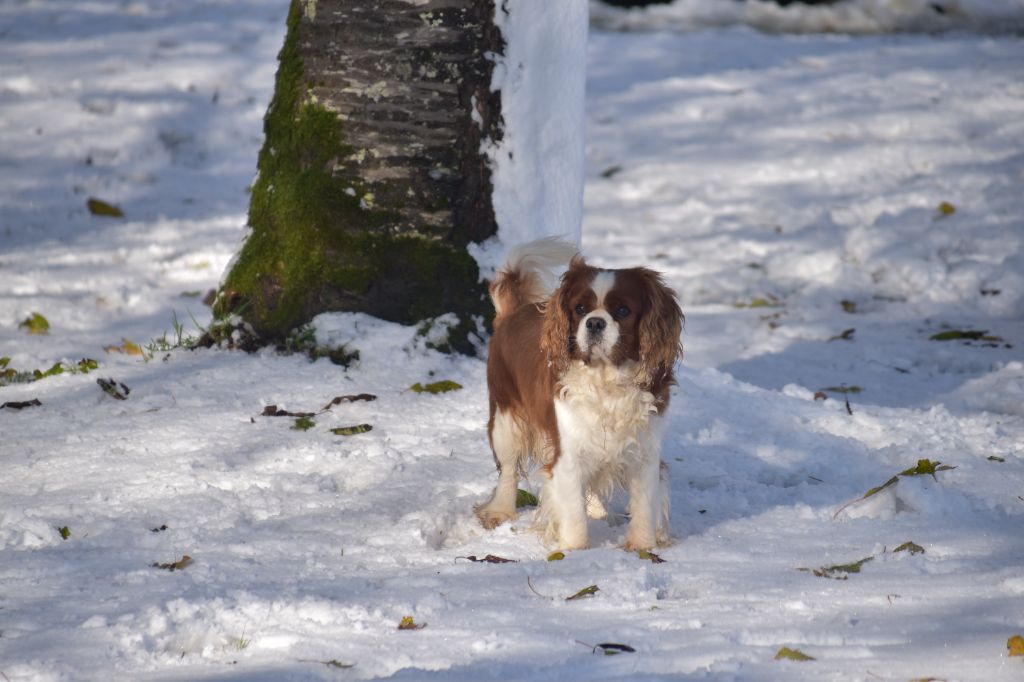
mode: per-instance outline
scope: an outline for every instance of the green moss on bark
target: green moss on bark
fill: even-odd
[[[286,39],[280,54],[274,96],[264,121],[265,141],[258,160],[258,177],[252,191],[249,219],[251,231],[223,285],[214,311],[221,317],[238,312],[267,343],[278,340],[322,311],[364,311],[384,319],[408,323],[454,311],[466,320],[473,315],[488,315],[488,303],[475,261],[462,246],[415,232],[395,233],[396,214],[380,204],[360,181],[334,173],[356,151],[345,141],[343,120],[309,95],[309,81],[298,46],[304,5],[293,0],[289,13]],[[473,352],[468,339],[453,339],[452,347],[464,352]]]

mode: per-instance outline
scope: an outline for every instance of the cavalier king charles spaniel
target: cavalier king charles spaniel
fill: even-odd
[[[588,518],[605,518],[605,505],[617,485],[628,489],[630,522],[625,545],[629,550],[648,549],[668,540],[669,496],[665,467],[660,453],[675,364],[682,354],[680,336],[684,317],[674,295],[657,272],[641,267],[613,270],[588,265],[570,244],[548,238],[514,248],[490,287],[496,313],[487,366],[490,409],[488,434],[500,478],[490,499],[474,509],[483,527],[492,528],[515,516],[518,480],[534,461],[544,476],[537,519],[548,540],[567,550],[588,547]],[[554,267],[569,265],[554,293],[549,290]]]

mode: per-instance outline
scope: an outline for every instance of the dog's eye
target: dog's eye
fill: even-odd
[[[577,315],[581,316],[585,315],[586,311],[585,307],[580,304],[575,306],[574,311]]]
[[[631,311],[627,306],[621,306],[616,309],[614,317],[620,320],[625,318],[630,315]]]

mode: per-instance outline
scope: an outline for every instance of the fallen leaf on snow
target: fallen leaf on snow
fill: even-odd
[[[336,435],[349,436],[370,432],[373,428],[371,424],[359,424],[351,426],[333,428],[329,430]]]
[[[936,472],[955,469],[956,467],[942,464],[938,461],[933,462],[926,458],[919,460],[916,466],[907,469],[892,477],[881,485],[870,489],[861,497],[844,504],[834,513],[833,518],[835,518],[844,510],[852,505],[867,499],[892,486],[897,484],[901,476],[906,477],[924,475],[930,475],[937,480]]]
[[[30,316],[18,324],[18,328],[25,328],[29,334],[43,335],[48,334],[50,327],[48,320],[38,312],[33,312]]]
[[[0,410],[5,408],[17,410],[35,406],[40,406],[43,404],[36,398],[26,401],[11,401],[5,402],[0,406]]]
[[[530,492],[522,489],[517,489],[516,508],[531,507],[536,507],[538,504],[538,500],[536,496]]]
[[[97,384],[102,388],[105,393],[118,400],[126,400],[131,390],[124,384],[119,382],[112,378],[108,379],[97,379]]]
[[[166,563],[154,563],[150,566],[157,568],[170,571],[181,570],[185,569],[192,562],[192,558],[188,555],[183,555],[182,559],[176,562]]]
[[[424,385],[418,382],[411,386],[409,389],[417,393],[424,393],[437,394],[462,389],[462,385],[450,380],[443,380]]]
[[[279,408],[275,405],[266,405],[262,411],[261,416],[276,417],[280,417],[284,416],[301,418],[302,417],[312,417],[316,413],[308,412],[292,412]]]
[[[398,630],[418,630],[426,627],[426,624],[417,624],[412,616],[404,616],[401,620],[398,626]]]
[[[376,395],[366,393],[338,396],[334,398],[321,409],[321,413],[328,410],[333,406],[344,403],[360,401],[373,401],[377,399]]]
[[[832,337],[828,339],[829,342],[837,340],[845,340],[852,341],[855,332],[855,328],[850,328],[845,330],[838,335]]]
[[[599,587],[596,585],[590,585],[580,590],[576,593],[564,600],[569,601],[576,600],[592,596],[599,591]]]
[[[813,569],[803,567],[796,569],[805,572],[809,572],[816,576],[838,580],[847,580],[850,573],[859,573],[863,565],[873,560],[875,556],[869,556],[857,561],[846,564],[841,564]]]
[[[617,655],[623,653],[635,653],[635,649],[628,645],[617,643],[600,643],[596,645],[591,645],[579,640],[575,640],[577,644],[585,646],[592,649],[592,653],[596,653],[600,649],[604,655]]]
[[[987,330],[948,330],[948,331],[937,333],[931,336],[929,340],[942,341],[960,340],[973,341],[980,340],[995,343],[1003,342],[1004,338],[997,336],[988,334]]]
[[[827,392],[843,394],[858,394],[863,391],[862,387],[855,385],[850,386],[842,385],[840,386],[834,386],[822,388],[819,392]]]
[[[102,217],[123,218],[125,214],[119,207],[97,198],[89,198],[87,201],[87,207],[91,214]]]
[[[476,563],[491,563],[495,564],[510,563],[518,563],[518,561],[497,556],[495,555],[489,554],[482,558],[479,558],[474,555],[456,557],[456,559],[464,559]]]
[[[797,649],[782,646],[775,656],[775,660],[809,661],[814,660],[814,658]]]
[[[647,550],[638,550],[638,557],[642,560],[648,560],[655,564],[666,563],[666,561],[656,554]]]
[[[119,345],[109,345],[104,347],[104,351],[108,353],[119,353],[129,355],[134,355],[141,356],[144,354],[142,348],[137,344],[126,338],[122,338],[122,343]]]
[[[912,555],[921,554],[925,553],[925,549],[921,546],[911,541],[907,541],[893,550],[894,553],[905,551]]]
[[[291,428],[293,430],[307,431],[315,426],[315,421],[307,416],[302,416],[297,418]]]

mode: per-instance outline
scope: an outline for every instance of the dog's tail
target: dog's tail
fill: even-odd
[[[568,264],[578,253],[577,247],[556,237],[548,237],[515,247],[509,252],[506,263],[498,272],[489,289],[496,310],[495,325],[521,305],[545,302],[556,284],[554,269]]]

